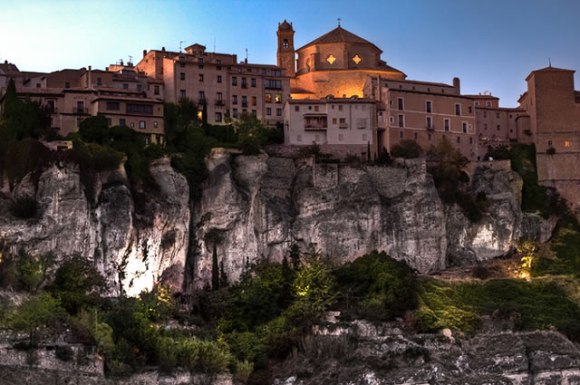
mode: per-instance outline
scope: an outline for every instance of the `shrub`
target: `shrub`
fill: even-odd
[[[391,149],[391,155],[396,158],[400,158],[411,159],[420,157],[423,153],[423,150],[416,141],[404,139],[398,144],[394,145]]]
[[[402,315],[407,310],[414,309],[417,305],[417,290],[415,274],[404,262],[395,260],[383,253],[374,252],[361,257],[350,263],[344,265],[335,271],[342,301],[350,313],[356,316],[375,321],[389,320]]]
[[[60,301],[47,293],[41,293],[31,298],[13,310],[8,317],[8,326],[15,330],[28,333],[31,342],[35,341],[39,336],[41,332],[48,328],[54,328],[61,325],[66,316],[65,310],[60,305]]]

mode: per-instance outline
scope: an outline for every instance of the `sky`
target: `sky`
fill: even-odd
[[[24,71],[48,72],[66,68],[92,67],[101,69],[120,60],[138,62],[144,50],[165,48],[176,51],[194,43],[204,44],[208,51],[237,54],[240,61],[247,56],[251,63],[276,64],[276,32],[278,24],[285,19],[294,24],[296,49],[336,27],[340,17],[342,27],[370,41],[383,50],[382,59],[392,66],[405,72],[411,80],[451,83],[453,77],[460,77],[463,93],[472,94],[488,91],[500,98],[500,106],[517,107],[517,99],[526,89],[525,78],[532,70],[552,66],[580,71],[580,0],[294,0],[0,0],[0,62],[10,61]],[[580,74],[575,74],[576,89],[580,89]]]

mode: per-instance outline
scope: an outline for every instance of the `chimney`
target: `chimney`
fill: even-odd
[[[147,53],[147,50],[143,50],[143,57],[145,57]]]
[[[92,87],[92,83],[91,74],[92,66],[88,66],[88,80],[87,78],[88,83],[88,87],[90,88]]]
[[[164,52],[166,51],[165,47],[162,47],[161,51]]]
[[[461,93],[460,86],[460,79],[458,77],[454,77],[453,80],[453,86],[457,91],[458,95],[459,94]]]

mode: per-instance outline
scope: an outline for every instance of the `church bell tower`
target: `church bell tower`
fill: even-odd
[[[278,42],[277,55],[277,65],[285,70],[285,74],[292,77],[296,75],[295,62],[294,37],[294,32],[291,22],[290,24],[285,20],[281,23],[279,23],[277,33]]]

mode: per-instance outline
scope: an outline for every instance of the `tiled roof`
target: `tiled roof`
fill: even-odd
[[[308,47],[312,45],[322,44],[341,43],[356,43],[369,45],[382,52],[379,48],[372,43],[348,31],[340,26],[314,40],[299,49],[300,50],[304,48]]]

